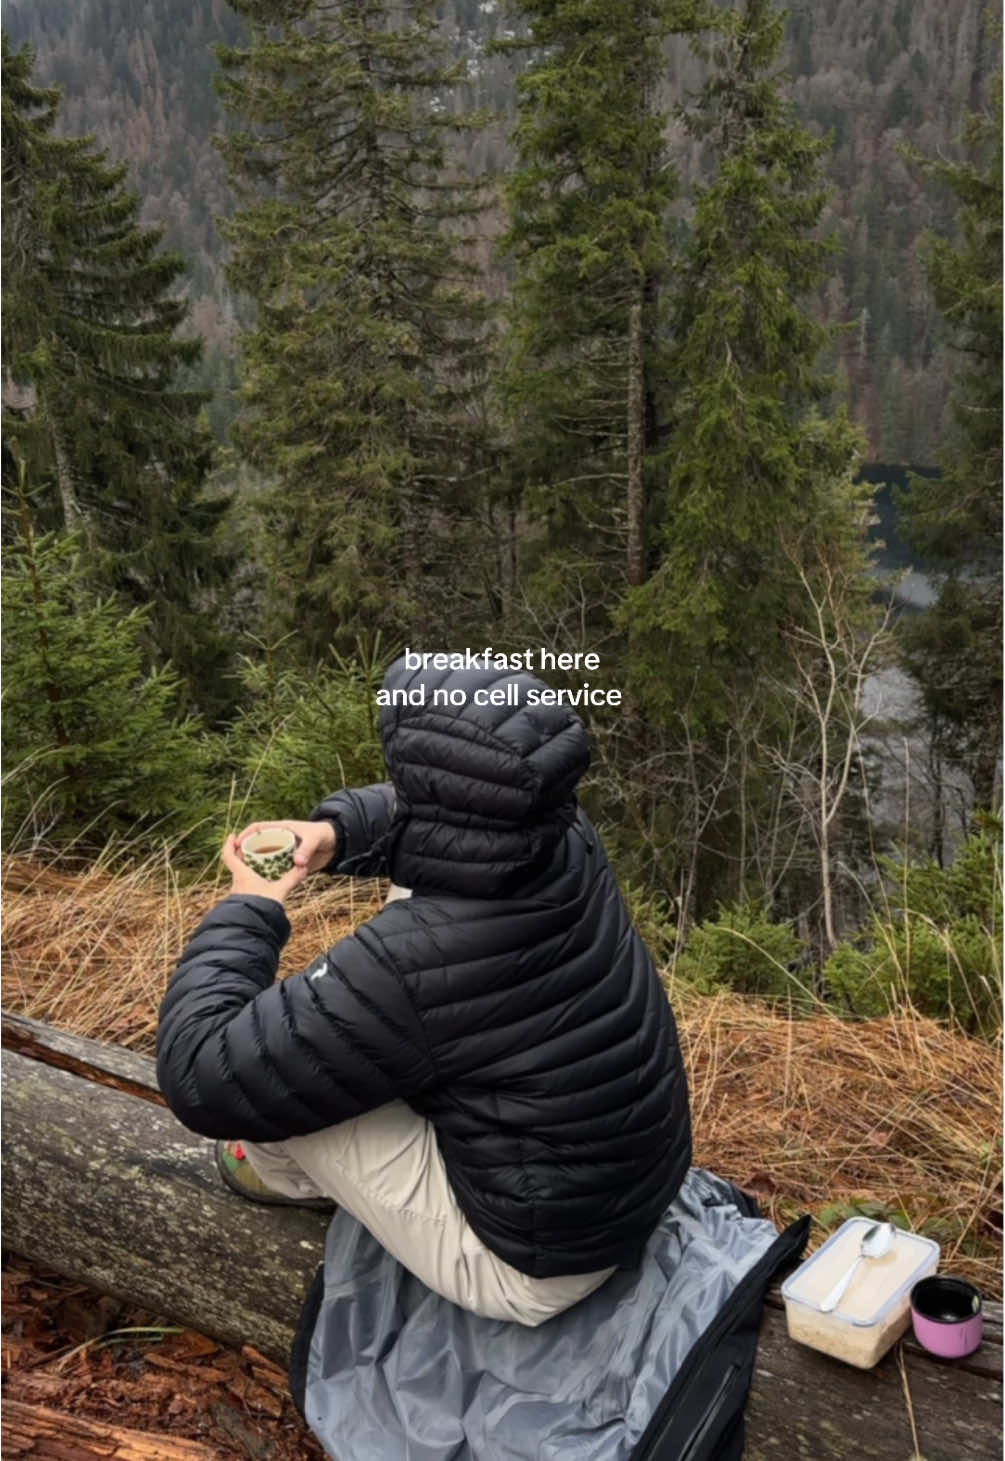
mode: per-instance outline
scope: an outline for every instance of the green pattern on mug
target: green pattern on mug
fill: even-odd
[[[244,862],[261,876],[269,880],[278,880],[294,866],[294,846],[281,851],[263,856],[251,850],[243,849]]]

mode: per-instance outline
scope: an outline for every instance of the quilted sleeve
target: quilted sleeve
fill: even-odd
[[[315,1131],[430,1087],[435,1078],[421,1023],[409,996],[376,935],[366,926],[339,942],[309,970],[275,983],[280,951],[290,931],[283,907],[275,899],[233,894],[206,915],[184,951],[161,1004],[157,1042],[157,1080],[170,1108],[186,1127],[204,1136],[268,1142]]]
[[[328,820],[336,827],[336,855],[325,870],[330,873],[358,876],[388,876],[384,845],[391,829],[395,800],[394,785],[389,781],[355,789],[344,789],[331,794],[310,813],[310,820]]]

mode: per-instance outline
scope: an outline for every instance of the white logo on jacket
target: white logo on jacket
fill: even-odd
[[[328,968],[327,955],[322,955],[307,971],[307,977],[312,983],[329,972]],[[399,899],[412,897],[412,889],[406,889],[392,883],[385,902],[385,907],[391,902]]]

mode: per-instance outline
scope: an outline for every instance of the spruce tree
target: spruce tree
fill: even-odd
[[[702,147],[708,180],[695,189],[693,215],[667,292],[668,435],[654,541],[656,561],[646,582],[628,587],[615,619],[627,639],[627,689],[646,731],[632,793],[658,874],[678,897],[681,927],[723,902],[753,898],[791,914],[820,904],[820,875],[815,853],[814,809],[790,794],[794,757],[825,784],[833,727],[816,722],[804,676],[816,656],[825,671],[832,627],[826,622],[827,584],[842,582],[842,636],[852,652],[870,614],[862,538],[868,515],[867,490],[853,484],[860,438],[841,411],[826,415],[832,384],[820,361],[829,334],[812,318],[812,296],[827,272],[828,249],[817,231],[826,197],[822,176],[826,144],[801,127],[785,97],[778,62],[784,19],[766,0],[741,0],[717,15],[711,45],[698,47],[709,64],[704,88],[680,117]],[[848,851],[832,819],[827,823],[831,863]],[[832,905],[842,892],[830,882],[827,889]]]
[[[210,808],[204,774],[206,758],[199,721],[181,713],[178,677],[169,665],[146,670],[142,645],[149,610],[127,608],[112,595],[96,596],[88,581],[78,533],[35,533],[36,504],[18,460],[6,525],[3,572],[3,649],[5,683],[2,748],[5,771],[3,827],[5,845],[97,851],[115,837],[172,836],[189,833]]]
[[[821,174],[827,145],[799,124],[776,69],[785,20],[768,0],[742,0],[736,9],[720,14],[708,81],[685,121],[704,146],[714,174],[696,193],[692,227],[673,281],[668,369],[673,385],[668,466],[660,531],[660,564],[647,583],[627,592],[620,618],[631,631],[631,672],[635,693],[651,714],[669,724],[686,706],[692,730],[701,733],[728,722],[738,696],[779,671],[785,657],[785,629],[806,613],[791,559],[792,545],[808,534],[823,542],[830,532],[853,545],[863,521],[850,481],[860,442],[841,411],[827,418],[820,410],[833,386],[818,364],[829,333],[811,316],[811,294],[827,274],[828,249],[816,231],[827,196]]]
[[[531,52],[531,60],[517,82],[518,119],[512,138],[516,160],[506,188],[509,217],[503,247],[515,270],[503,385],[525,505],[539,534],[538,583],[554,611],[560,611],[567,580],[587,596],[594,626],[603,626],[625,583],[641,583],[647,574],[647,501],[662,444],[669,383],[662,340],[663,300],[670,249],[668,210],[678,186],[666,143],[666,110],[660,91],[667,36],[698,26],[697,7],[682,0],[524,0],[518,8],[527,32],[509,48]]]
[[[220,140],[239,207],[223,230],[232,247],[229,278],[256,304],[256,323],[242,336],[244,410],[234,433],[238,448],[266,479],[260,502],[270,542],[271,631],[295,625],[304,652],[319,657],[331,641],[348,651],[359,628],[422,637],[477,609],[476,578],[457,583],[456,566],[486,552],[469,534],[484,472],[477,404],[486,357],[485,315],[470,247],[481,199],[450,162],[444,140],[465,119],[451,115],[451,95],[461,71],[446,62],[429,0],[398,8],[384,0],[324,6],[297,0],[232,0],[249,27],[247,46],[219,48],[221,95],[236,127]]]
[[[937,161],[910,154],[928,175],[946,185],[957,206],[957,239],[927,239],[927,275],[959,364],[954,380],[950,427],[941,452],[939,477],[913,477],[904,505],[906,532],[938,583],[937,603],[904,627],[906,663],[920,684],[936,755],[964,768],[972,779],[977,805],[990,808],[1000,794],[999,770],[1002,740],[1002,348],[1002,89],[1000,72],[992,81],[987,109],[970,117],[963,138],[968,155],[960,162]]]
[[[204,417],[205,395],[183,389],[178,381],[200,357],[200,342],[178,337],[188,308],[177,292],[184,268],[180,255],[159,250],[160,230],[139,225],[139,199],[125,187],[126,168],[111,166],[91,138],[57,137],[59,90],[33,86],[31,47],[12,53],[3,37],[3,264],[7,288],[3,357],[6,437],[27,460],[36,490],[32,508],[42,529],[77,533],[89,582],[133,605],[150,605],[145,634],[153,658],[172,659],[186,680],[189,698],[214,713],[228,698],[221,676],[230,651],[214,623],[208,594],[224,578],[226,565],[214,535],[226,503],[207,497],[203,483],[212,460],[212,442]],[[5,482],[14,480],[13,456],[5,459]]]

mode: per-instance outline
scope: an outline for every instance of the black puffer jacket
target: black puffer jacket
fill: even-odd
[[[427,704],[381,710],[381,730],[391,782],[333,794],[312,815],[335,823],[338,849],[330,871],[391,876],[414,895],[388,905],[304,972],[274,983],[289,924],[278,901],[230,895],[204,919],[185,950],[161,1006],[157,1070],[162,1090],[180,1121],[204,1135],[270,1141],[317,1130],[400,1097],[433,1122],[451,1183],[472,1227],[499,1256],[526,1274],[541,1277],[632,1265],[684,1177],[691,1155],[688,1097],[673,1017],[645,947],[630,920],[598,837],[572,790],[589,761],[585,729],[570,709],[526,705],[526,691],[541,684],[528,675],[472,671],[408,675],[399,659],[384,682],[390,688],[426,680]],[[478,707],[472,697],[477,687],[518,683],[521,708]],[[462,709],[431,707],[433,688],[464,688],[470,698]]]

